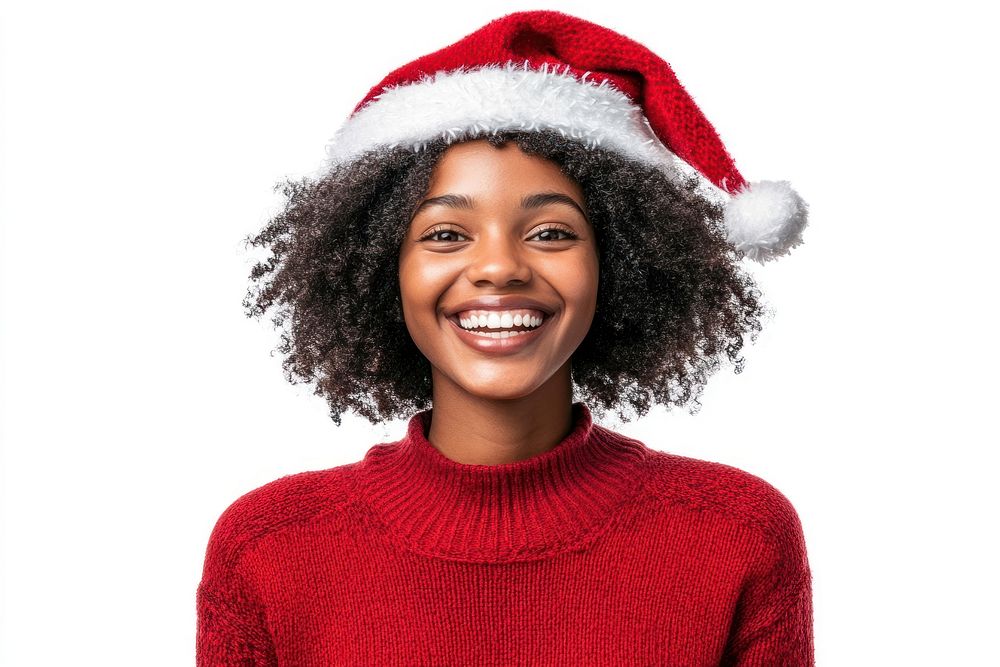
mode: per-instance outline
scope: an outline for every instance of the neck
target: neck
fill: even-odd
[[[442,378],[437,378],[433,384],[433,419],[428,429],[427,438],[441,454],[453,461],[465,464],[494,465],[525,460],[551,450],[570,432],[573,426],[571,383],[568,364],[536,391],[525,397],[509,399],[486,399],[473,395]]]

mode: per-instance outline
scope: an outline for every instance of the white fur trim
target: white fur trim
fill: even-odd
[[[414,83],[388,87],[345,122],[326,146],[328,168],[353,160],[365,151],[381,147],[408,146],[418,151],[431,139],[443,138],[450,142],[477,137],[503,129],[553,129],[590,147],[606,147],[647,164],[659,166],[674,178],[678,174],[677,164],[683,162],[658,139],[642,111],[630,98],[606,80],[598,84],[587,81],[588,72],[578,79],[565,68],[561,73],[554,67],[530,68],[526,60],[523,66],[510,61],[503,65],[491,65],[437,72]]]
[[[417,152],[431,141],[442,137],[448,143],[479,137],[505,129],[553,129],[592,148],[603,147],[659,169],[675,182],[694,176],[699,194],[725,207],[725,221],[730,241],[748,257],[761,263],[784,254],[801,242],[800,234],[806,223],[806,203],[784,182],[760,181],[733,196],[713,183],[693,167],[673,153],[657,137],[640,107],[607,80],[596,83],[587,80],[590,71],[579,78],[570,73],[568,65],[563,71],[544,65],[539,69],[511,62],[436,72],[412,83],[387,87],[353,115],[337,131],[326,146],[327,159],[323,171],[353,161],[369,150],[406,146]]]
[[[745,252],[747,257],[762,264],[785,254],[802,243],[801,234],[807,223],[808,205],[791,187],[789,181],[757,181],[749,184],[748,188],[734,195],[725,209],[725,224],[728,230],[728,239],[736,248]]]

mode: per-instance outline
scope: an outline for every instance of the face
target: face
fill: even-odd
[[[399,254],[399,278],[404,317],[410,336],[431,365],[435,399],[444,387],[485,399],[514,399],[527,397],[554,382],[570,386],[570,358],[590,329],[597,303],[598,253],[581,186],[546,159],[523,153],[514,142],[497,149],[484,140],[457,143],[448,148],[435,168],[428,191],[417,207]],[[500,331],[525,328],[524,318],[545,313],[541,326],[529,333],[506,338]],[[487,326],[474,333],[463,331],[458,322],[484,319]]]

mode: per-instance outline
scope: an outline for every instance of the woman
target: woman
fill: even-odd
[[[811,580],[799,518],[786,498],[766,481],[732,467],[662,452],[596,424],[592,415],[627,406],[642,416],[651,404],[692,405],[723,354],[740,369],[743,338],[760,330],[760,296],[737,260],[773,258],[800,243],[806,205],[781,184],[746,187],[707,122],[645,47],[601,27],[557,12],[523,12],[502,17],[461,41],[390,74],[358,107],[330,146],[329,169],[319,178],[286,185],[287,207],[252,241],[274,253],[251,274],[262,285],[246,305],[253,316],[282,303],[276,323],[292,322],[282,349],[290,379],[315,380],[337,424],[347,408],[375,422],[409,416],[405,437],[370,449],[361,462],[284,477],[242,496],[224,512],[211,536],[198,595],[198,665],[460,664],[609,665],[813,665]],[[627,60],[644,76],[645,111],[638,111],[627,79],[610,84]],[[661,96],[699,121],[668,132],[669,118],[654,111]],[[598,63],[596,54],[611,54],[607,77],[593,83],[569,62]],[[739,185],[729,206],[713,202],[707,182]],[[680,171],[676,157],[686,150],[701,177]],[[565,70],[549,69],[553,58],[566,58]]]

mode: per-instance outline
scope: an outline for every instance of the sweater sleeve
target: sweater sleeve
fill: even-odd
[[[247,495],[234,502],[219,518],[208,541],[202,576],[196,592],[197,623],[196,630],[196,667],[273,667],[277,665],[273,641],[267,626],[265,608],[259,600],[253,585],[241,568],[252,533],[250,527],[254,525],[252,496]]]
[[[266,626],[263,611],[253,602],[240,578],[235,578],[227,585],[212,584],[204,580],[198,586],[197,597],[196,667],[271,667],[277,665],[272,642]]]
[[[749,570],[737,606],[734,622],[721,667],[814,667],[813,616],[811,575],[801,526],[797,515],[787,500],[779,495],[776,501],[782,511],[777,521],[767,527],[761,539],[760,558]]]

